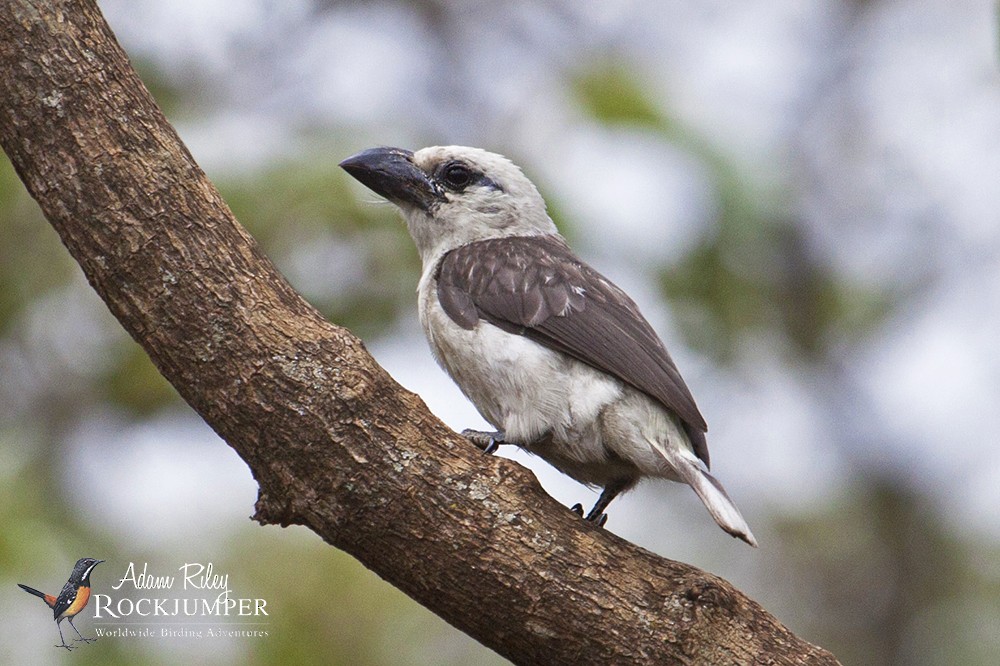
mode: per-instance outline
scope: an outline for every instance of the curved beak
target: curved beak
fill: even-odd
[[[428,211],[434,203],[444,200],[444,194],[440,187],[431,181],[424,172],[414,164],[412,151],[389,147],[379,147],[363,151],[342,161],[339,165],[353,177],[374,192],[399,205],[410,205]]]

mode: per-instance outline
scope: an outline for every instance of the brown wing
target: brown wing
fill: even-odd
[[[471,243],[447,253],[438,267],[438,298],[447,315],[460,325],[471,330],[481,318],[511,333],[520,334],[608,373],[650,395],[681,418],[698,457],[708,465],[709,459],[704,433],[708,428],[668,352],[633,301],[619,288],[575,256],[560,236],[550,236],[500,238]]]

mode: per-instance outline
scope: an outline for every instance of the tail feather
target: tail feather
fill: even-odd
[[[650,443],[662,454],[670,466],[686,484],[692,487],[718,525],[729,534],[742,540],[754,547],[759,546],[745,520],[719,481],[702,467],[692,454],[688,450],[683,451],[666,446],[655,439],[649,439]]]
[[[740,512],[728,495],[719,481],[709,473],[691,465],[691,473],[685,479],[702,501],[718,525],[724,530],[733,536],[741,539],[753,547],[757,547],[758,543]]]
[[[23,584],[17,583],[18,587],[31,594],[39,597],[45,600],[46,594],[38,590]]]

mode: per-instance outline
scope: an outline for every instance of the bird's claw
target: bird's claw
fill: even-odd
[[[598,527],[603,527],[606,523],[609,516],[605,513],[596,514],[592,511],[584,518],[584,509],[581,503],[577,503],[570,508],[571,511],[588,522],[595,524]]]
[[[467,438],[480,448],[488,455],[495,453],[501,444],[505,443],[505,437],[504,433],[500,431],[492,432],[486,432],[469,429],[465,429],[461,433],[462,436]]]

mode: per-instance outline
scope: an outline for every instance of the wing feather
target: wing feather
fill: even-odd
[[[71,582],[67,581],[57,598],[53,607],[53,615],[57,620],[71,606],[77,595],[77,586]]]
[[[520,334],[610,374],[651,396],[680,417],[698,456],[708,465],[709,459],[704,433],[708,427],[663,343],[629,297],[606,278],[577,258],[559,235],[491,239],[468,244],[446,253],[437,270],[438,298],[447,315],[464,328],[471,329],[479,318],[512,333]]]

